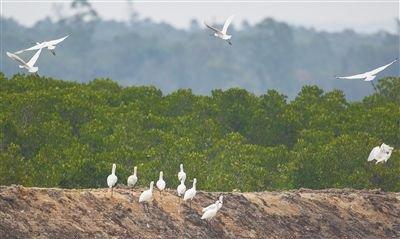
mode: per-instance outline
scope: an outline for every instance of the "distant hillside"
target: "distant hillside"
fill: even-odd
[[[180,88],[191,88],[195,93],[210,94],[211,90],[219,88],[241,87],[258,94],[264,93],[269,89],[276,89],[293,98],[303,84],[316,84],[326,90],[336,88],[342,89],[349,99],[358,99],[372,93],[372,86],[360,81],[336,81],[334,75],[359,73],[384,64],[399,56],[399,39],[397,35],[384,32],[373,34],[359,34],[350,30],[334,33],[322,32],[290,25],[270,19],[266,19],[255,25],[246,25],[239,30],[231,28],[233,47],[226,43],[210,37],[208,31],[194,21],[190,30],[180,30],[164,23],[159,24],[148,20],[139,20],[129,24],[111,21],[105,21],[97,18],[89,22],[83,22],[76,19],[67,19],[57,22],[43,20],[31,28],[25,27],[10,19],[3,19],[2,51],[14,51],[25,48],[38,41],[51,39],[70,34],[69,38],[57,49],[58,55],[54,57],[46,51],[39,60],[40,74],[60,78],[86,82],[98,77],[110,77],[124,85],[154,85],[167,93]],[[20,71],[15,63],[3,54],[3,71],[9,76]],[[399,76],[399,66],[395,65],[381,75]],[[27,53],[24,57],[29,58],[31,53]]]
[[[152,238],[280,238],[400,238],[400,193],[385,193],[378,190],[371,191],[345,190],[299,190],[276,192],[244,193],[225,193],[224,204],[212,223],[208,224],[201,219],[201,208],[214,202],[219,194],[200,191],[192,203],[193,210],[183,203],[180,208],[174,191],[165,192],[162,201],[158,193],[154,194],[154,199],[149,212],[145,212],[137,201],[140,194],[140,189],[135,189],[132,194],[130,189],[117,189],[114,198],[110,199],[106,189],[71,190],[50,188],[28,188],[14,186],[10,187],[0,187],[0,238],[22,238]]]

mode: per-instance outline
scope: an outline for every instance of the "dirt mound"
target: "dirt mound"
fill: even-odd
[[[27,188],[18,186],[0,187],[0,238],[164,238],[360,238],[400,238],[400,193],[387,193],[376,190],[371,191],[346,189],[312,190],[304,189],[280,192],[236,193],[224,193],[224,205],[210,224],[201,219],[201,208],[214,202],[221,193],[198,192],[190,211],[189,204],[180,205],[174,191],[167,191],[160,197],[158,192],[154,193],[154,199],[149,212],[145,211],[138,201],[141,190],[118,189],[114,190],[114,198],[110,198],[107,189],[90,189],[78,190],[47,188]]]

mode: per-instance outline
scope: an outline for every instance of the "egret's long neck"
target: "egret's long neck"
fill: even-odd
[[[114,165],[112,168],[112,173],[114,176],[116,168]]]
[[[183,165],[180,165],[180,172],[183,172]]]
[[[137,168],[134,168],[134,175],[138,174],[137,173]]]
[[[150,187],[150,191],[153,191],[153,184],[151,184]]]
[[[196,182],[194,182],[193,185],[193,189],[196,190]]]
[[[163,175],[161,173],[159,176],[159,180],[163,180]]]

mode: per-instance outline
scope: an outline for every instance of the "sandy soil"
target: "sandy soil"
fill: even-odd
[[[221,193],[198,192],[190,210],[188,202],[179,204],[175,191],[165,191],[161,198],[158,192],[154,192],[154,199],[149,213],[137,202],[142,189],[133,190],[121,188],[114,190],[114,198],[110,197],[107,189],[85,189],[27,188],[20,186],[0,187],[0,238],[152,238],[348,238],[400,238],[400,193],[388,193],[377,190],[359,190],[343,189],[309,190],[305,189],[277,192],[239,193],[223,193],[225,197],[224,205],[211,223],[201,220],[201,208],[214,202]]]

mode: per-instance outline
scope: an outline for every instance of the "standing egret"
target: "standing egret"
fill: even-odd
[[[111,174],[107,177],[107,184],[110,189],[111,187],[111,197],[113,197],[113,188],[117,182],[118,179],[116,175],[115,174],[116,169],[116,165],[115,162],[112,166],[112,170]]]
[[[186,179],[186,174],[183,169],[183,164],[180,164],[180,172],[178,174],[178,180],[181,181],[183,180],[184,182]]]
[[[190,210],[191,208],[191,203],[196,194],[196,186],[197,180],[195,177],[193,180],[193,184],[192,188],[191,188],[185,192],[183,200],[186,201],[190,199]]]
[[[135,184],[136,184],[138,180],[137,175],[137,168],[135,165],[134,170],[134,171],[133,175],[130,175],[127,180],[127,184],[128,186],[133,188]]]
[[[18,56],[12,53],[8,52],[6,52],[7,56],[16,61],[20,63],[19,68],[23,68],[27,69],[30,73],[35,73],[37,72],[39,68],[34,66],[34,65],[38,59],[42,49],[40,48],[33,56],[28,62],[26,62]]]
[[[211,220],[216,214],[222,206],[222,201],[221,203],[218,199],[217,202],[214,204],[210,205],[208,210],[203,211],[203,215],[202,215],[201,219]]]
[[[160,197],[161,199],[162,191],[165,189],[166,185],[165,181],[163,179],[163,173],[161,170],[159,174],[159,179],[156,183],[156,185],[157,187],[160,192]]]
[[[179,186],[178,184],[177,191],[177,192],[179,200],[179,204],[180,204],[181,196],[183,196],[185,194],[186,190],[185,182],[185,178],[184,178],[179,182],[181,182]]]
[[[42,43],[37,42],[35,46],[22,50],[15,52],[15,54],[19,54],[26,51],[38,50],[41,49],[46,48],[51,51],[52,54],[55,55],[56,55],[55,51],[56,45],[60,43],[66,39],[69,35],[68,35],[64,37],[59,39],[48,41],[40,42]]]
[[[218,200],[214,203],[202,209],[202,211],[203,213],[207,211],[208,210],[212,209],[216,207],[222,206],[223,202],[223,196],[221,195]]]
[[[231,35],[227,35],[227,30],[232,21],[234,17],[234,15],[231,15],[225,22],[222,30],[220,30],[216,28],[211,26],[204,22],[204,23],[206,26],[207,27],[213,31],[214,31],[214,36],[223,40],[224,40],[231,45],[232,45],[231,41],[230,40],[232,36]]]
[[[384,70],[388,67],[395,63],[398,59],[395,59],[395,60],[386,65],[382,66],[370,71],[363,73],[355,75],[350,76],[336,77],[338,79],[363,79],[364,81],[371,82],[372,86],[376,92],[376,88],[374,84],[373,85],[373,81],[376,77],[376,75]]]
[[[139,198],[139,203],[143,203],[143,206],[145,210],[144,204],[145,206],[145,203],[147,207],[147,211],[149,211],[148,206],[148,205],[152,200],[153,195],[152,194],[153,189],[154,181],[151,181],[149,189],[142,192]]]

